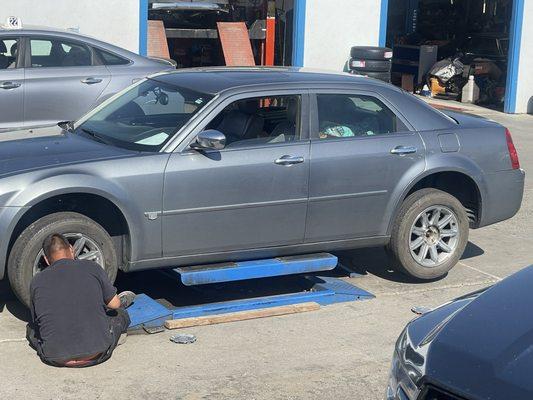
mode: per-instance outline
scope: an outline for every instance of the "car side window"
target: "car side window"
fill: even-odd
[[[17,57],[18,53],[19,42],[18,38],[12,38],[8,37],[4,38],[0,37],[0,70],[7,69],[12,69],[16,68]]]
[[[240,100],[232,103],[228,106],[207,125],[206,129],[215,129],[223,133],[226,137],[226,147],[261,145],[298,141],[301,136],[300,120],[301,110],[301,95],[287,95],[285,96],[276,96],[258,97]]]
[[[317,98],[319,130],[319,138],[324,139],[358,137],[368,137],[382,135],[388,135],[409,130],[393,111],[388,108],[385,104],[375,97],[366,95],[344,94],[318,94]]]
[[[36,68],[59,67],[92,66],[92,57],[90,49],[86,46],[82,44],[60,40],[50,39],[30,39],[31,67]]]
[[[94,50],[98,55],[104,65],[112,66],[117,65],[126,65],[130,63],[130,60],[124,58],[109,52],[99,49],[95,48]]]

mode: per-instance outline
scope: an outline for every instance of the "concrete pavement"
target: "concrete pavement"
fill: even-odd
[[[532,263],[533,259],[529,252],[533,245],[533,178],[528,174],[523,206],[518,215],[511,220],[470,233],[470,242],[462,261],[446,278],[430,283],[413,282],[388,268],[384,251],[380,249],[367,249],[339,254],[343,262],[368,272],[363,276],[350,281],[376,295],[374,300],[327,306],[316,312],[265,319],[187,329],[183,332],[196,334],[199,341],[190,345],[177,345],[169,342],[170,332],[149,336],[130,336],[125,344],[119,347],[110,361],[94,368],[74,370],[50,368],[41,363],[24,341],[10,341],[23,338],[26,312],[12,297],[5,282],[0,282],[0,395],[10,399],[168,399],[381,399],[384,393],[391,356],[396,338],[413,315],[409,309],[414,305],[435,306],[448,300],[491,284]],[[482,109],[475,111],[510,127],[524,169],[533,172],[533,117],[507,115]]]

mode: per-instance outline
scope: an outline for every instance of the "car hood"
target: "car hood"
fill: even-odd
[[[133,156],[134,152],[107,145],[79,135],[67,132],[57,125],[44,127],[0,132],[0,176],[10,175],[27,171],[61,165],[128,156]]]
[[[433,326],[429,331],[428,319],[413,320],[407,330],[420,359],[424,359],[424,375],[422,379],[469,399],[533,399],[533,381],[530,376],[533,369],[533,316],[530,311],[533,300],[533,266],[530,266],[477,295],[459,299],[436,311],[442,314],[437,318],[433,317]]]

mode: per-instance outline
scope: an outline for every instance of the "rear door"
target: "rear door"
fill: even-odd
[[[20,38],[14,36],[4,35],[0,35],[0,129],[22,126],[23,122],[24,81],[24,70],[19,60],[18,54],[20,46]]]
[[[420,137],[390,103],[375,92],[335,91],[317,91],[312,101],[312,130],[310,184],[309,193],[310,197],[306,233],[306,242],[349,239],[385,235],[389,222],[385,212],[394,190],[407,170],[414,168],[422,172],[425,166],[425,148]]]
[[[96,105],[97,99],[109,83],[110,79],[110,73],[104,65],[100,65],[91,47],[79,42],[67,38],[32,36],[27,38],[26,47],[26,62],[24,116],[25,126],[31,126],[55,123],[59,121],[76,120]]]

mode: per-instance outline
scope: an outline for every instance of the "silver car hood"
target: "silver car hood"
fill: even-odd
[[[69,164],[75,164],[111,158],[134,156],[135,152],[130,151],[107,145],[79,135],[67,132],[57,125],[30,129],[22,129],[0,133],[0,176],[11,175],[24,172]]]

